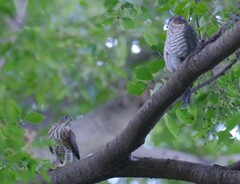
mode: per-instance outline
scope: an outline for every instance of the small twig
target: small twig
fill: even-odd
[[[239,21],[240,19],[237,15],[233,14],[232,14],[225,24],[211,37],[214,38],[206,41],[209,42],[210,42],[217,39],[219,37],[227,30],[229,29],[229,27],[234,23],[232,22]]]
[[[200,28],[198,17],[196,14],[196,17],[197,27]],[[199,39],[201,39],[201,33],[199,29],[198,33],[199,35]]]
[[[224,25],[219,22],[219,21],[226,22],[228,21],[220,19],[215,16],[207,9],[207,11],[209,14],[211,16],[217,20],[218,24],[220,24],[222,26]]]
[[[232,14],[225,24],[225,25],[220,28],[220,30],[216,33],[220,33],[221,34],[225,32],[232,24],[232,23],[236,21],[237,19],[236,20],[237,16],[234,14]]]
[[[195,93],[200,89],[208,85],[223,75],[237,62],[240,57],[240,51],[238,51],[237,53],[236,51],[236,56],[234,60],[229,64],[220,72],[216,75],[208,80],[200,84],[194,88],[192,89],[192,93]],[[168,110],[172,108],[172,106],[173,106],[182,98],[180,97],[176,99],[169,108]],[[166,111],[167,113],[167,110]]]
[[[229,64],[220,72],[219,73],[208,80],[200,84],[194,88],[192,89],[192,93],[194,93],[200,89],[208,85],[212,82],[219,78],[221,76],[225,74],[238,60],[240,55],[240,51],[236,53],[236,56],[234,60]]]
[[[192,15],[192,11],[191,11],[188,17],[187,22],[191,22],[190,21]]]
[[[197,27],[200,28],[198,17],[197,13],[196,16]],[[188,21],[189,22],[192,15],[192,11],[191,11],[189,16]],[[201,39],[201,34],[199,29],[198,33],[199,35],[199,39]],[[200,0],[195,0],[195,4],[198,4],[198,1]]]

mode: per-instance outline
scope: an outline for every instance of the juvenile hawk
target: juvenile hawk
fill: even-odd
[[[169,20],[167,33],[166,40],[164,47],[164,59],[166,64],[166,68],[172,73],[176,71],[180,65],[186,58],[187,56],[197,48],[199,41],[197,37],[197,35],[193,28],[192,28],[182,16],[174,16]],[[182,95],[183,104],[182,105],[183,108],[186,108],[190,102],[191,92],[191,87],[188,87],[188,88]]]
[[[72,124],[72,119],[70,116],[66,115],[66,116],[60,118],[49,130],[48,135],[51,140],[53,140],[54,144],[50,146],[49,147],[51,152],[56,158],[56,159],[55,163],[57,167],[62,167],[73,162],[74,161],[80,160],[79,148],[76,142],[76,138],[74,134],[70,128],[71,122]]]

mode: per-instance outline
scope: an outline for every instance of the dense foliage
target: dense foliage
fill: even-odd
[[[232,13],[239,13],[239,1],[235,0],[227,1],[220,0],[212,1],[206,0],[198,1],[178,0],[154,0],[150,1],[144,0],[106,0],[102,1],[86,0],[60,0],[56,1],[18,0],[1,1],[0,2],[1,25],[0,38],[0,131],[0,178],[2,183],[14,183],[18,180],[26,181],[37,173],[45,175],[49,166],[48,161],[35,159],[27,152],[26,145],[28,141],[24,139],[24,130],[22,126],[25,122],[38,123],[45,119],[42,114],[58,117],[65,113],[74,115],[85,114],[98,105],[120,94],[128,92],[135,95],[140,95],[154,85],[155,87],[150,90],[152,94],[163,85],[170,74],[164,70],[164,62],[162,56],[166,24],[172,14],[180,14],[187,19],[191,16],[190,24],[195,28],[201,39],[207,38],[219,29],[228,19]],[[176,103],[161,121],[153,130],[146,144],[151,146],[174,149],[194,154],[200,156],[207,156],[215,158],[221,155],[239,153],[240,149],[238,141],[235,137],[239,137],[239,86],[240,68],[238,62],[230,71],[213,83],[197,91],[192,97],[192,105],[186,110],[180,110],[181,102]],[[211,78],[214,74],[210,71],[193,84],[195,86]],[[227,64],[235,59],[234,55],[225,60],[223,64]],[[141,54],[150,55],[142,58]],[[234,128],[235,134],[230,133]],[[27,5],[24,9],[24,1]]]

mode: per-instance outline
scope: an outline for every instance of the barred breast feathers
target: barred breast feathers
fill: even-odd
[[[67,133],[70,129],[69,127],[62,124],[57,124],[55,125],[51,128],[50,129],[48,133],[49,138],[53,139],[55,141],[59,141],[68,139],[67,138]]]

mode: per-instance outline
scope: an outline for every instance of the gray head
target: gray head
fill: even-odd
[[[62,117],[58,120],[58,122],[57,123],[62,125],[69,126],[71,125],[73,118],[71,116],[67,115],[66,115]]]
[[[181,16],[177,15],[172,17],[171,18],[168,23],[168,26],[170,23],[179,24],[185,24],[188,22]]]

